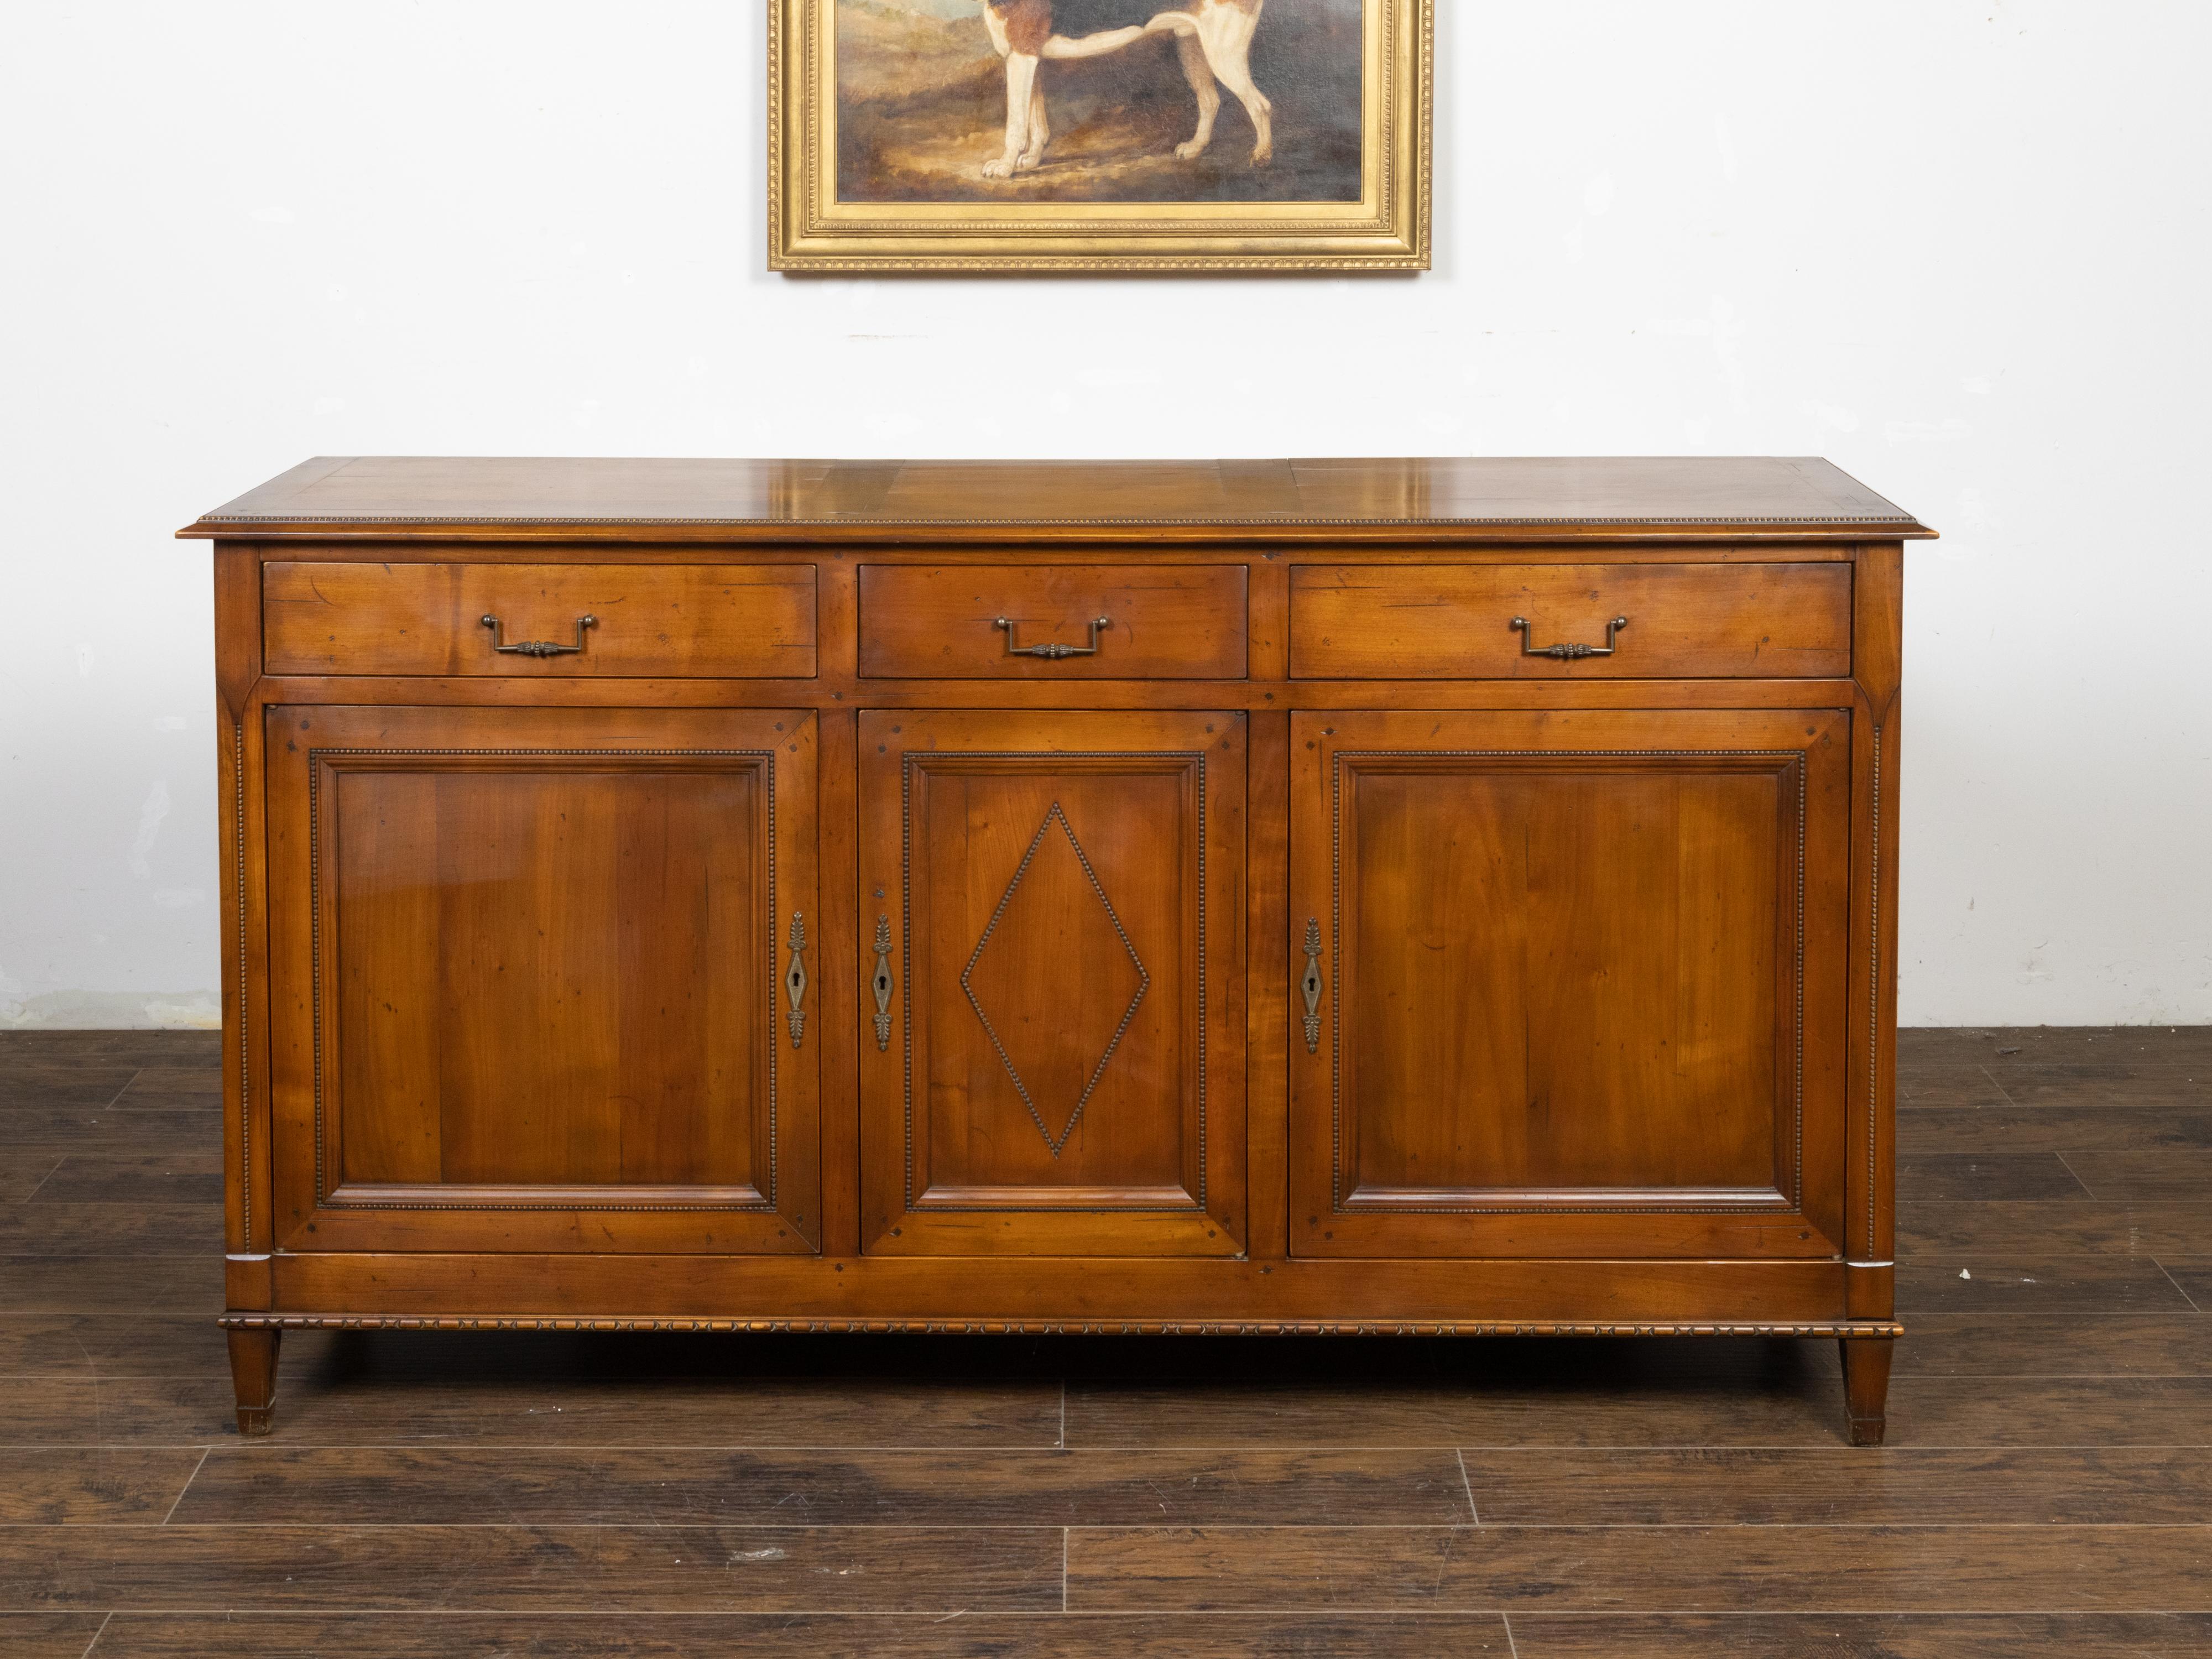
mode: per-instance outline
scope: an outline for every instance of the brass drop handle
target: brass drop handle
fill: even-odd
[[[502,653],[521,654],[534,658],[549,658],[563,654],[578,654],[584,651],[586,630],[596,625],[596,616],[586,614],[578,618],[576,623],[576,642],[572,646],[542,641],[527,641],[509,644],[502,641],[501,620],[495,615],[487,614],[481,618],[481,625],[492,630],[495,651]]]
[[[803,1038],[805,1015],[802,1006],[809,979],[801,956],[807,945],[802,914],[794,911],[787,942],[791,955],[788,967],[784,976],[784,986],[789,1000],[788,1026],[793,1048],[799,1048]]]
[[[1320,1006],[1323,992],[1323,981],[1318,964],[1322,950],[1320,925],[1317,918],[1310,918],[1304,947],[1308,960],[1301,986],[1305,1003],[1304,1030],[1310,1054],[1317,1054],[1321,1036],[1322,1023]]]
[[[1576,643],[1563,643],[1543,647],[1533,647],[1528,619],[1516,617],[1509,626],[1522,634],[1522,655],[1565,660],[1614,654],[1617,633],[1630,623],[1626,616],[1613,618],[1607,625],[1607,643],[1602,647]]]
[[[875,938],[876,964],[870,983],[877,1006],[873,1022],[879,1051],[889,1050],[891,1023],[890,1007],[894,987],[890,962],[891,939],[888,915],[879,915]]]
[[[1089,625],[1091,642],[1085,647],[1054,642],[1023,647],[1018,642],[1018,623],[1004,617],[994,619],[994,626],[1006,632],[1006,654],[1056,659],[1098,653],[1102,630],[1112,625],[1110,617],[1102,617],[1093,619]]]

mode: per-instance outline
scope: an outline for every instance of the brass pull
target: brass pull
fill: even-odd
[[[888,915],[879,915],[875,940],[876,963],[871,983],[876,1003],[875,1033],[880,1051],[887,1051],[890,1041],[891,1021],[890,1006],[894,984],[890,962],[891,939]]]
[[[502,642],[501,622],[495,615],[487,614],[481,618],[481,624],[493,632],[495,651],[502,653],[521,654],[534,658],[549,658],[563,654],[578,654],[584,651],[586,629],[596,626],[596,617],[587,614],[578,618],[576,623],[576,643],[571,646],[541,641],[528,641],[510,644]]]
[[[803,1036],[805,1017],[801,1004],[809,981],[801,956],[806,945],[802,914],[794,912],[787,945],[792,953],[789,966],[784,976],[784,985],[789,999],[790,1007],[787,1018],[793,1048],[799,1048]]]
[[[1093,619],[1090,624],[1090,643],[1085,647],[1060,643],[1049,643],[1024,647],[1017,642],[1018,623],[1004,617],[995,618],[994,626],[1006,632],[1007,654],[1057,659],[1098,653],[1101,631],[1112,624],[1110,617],[1102,617]]]
[[[1522,633],[1522,655],[1565,660],[1614,654],[1617,633],[1630,623],[1626,617],[1616,617],[1607,625],[1607,643],[1602,647],[1576,643],[1563,643],[1543,647],[1534,647],[1531,641],[1530,624],[1527,618],[1516,617],[1510,624],[1510,629]]]
[[[1318,964],[1322,948],[1318,918],[1310,918],[1304,948],[1308,959],[1301,986],[1306,1006],[1304,1021],[1305,1035],[1310,1054],[1317,1054],[1321,1035],[1320,1005],[1323,991],[1323,981]]]

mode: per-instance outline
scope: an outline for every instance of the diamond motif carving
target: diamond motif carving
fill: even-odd
[[[1149,989],[1151,978],[1060,805],[1056,800],[1047,812],[961,974],[961,986],[1013,1085],[1054,1158],[1059,1158]],[[1041,853],[1051,858],[1062,839],[1080,868],[1103,918],[1136,972],[1137,985],[1108,1043],[1087,1073],[1083,1091],[1069,1110],[1064,1125],[1056,1134],[978,995],[973,980],[976,967],[999,933]]]

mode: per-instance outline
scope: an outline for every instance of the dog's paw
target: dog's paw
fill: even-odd
[[[1179,159],[1186,161],[1194,160],[1202,155],[1208,147],[1206,143],[1193,140],[1179,144],[1176,147],[1175,153]]]
[[[1264,167],[1269,165],[1274,158],[1272,143],[1256,147],[1250,156],[1251,164],[1255,167]]]
[[[981,175],[988,179],[1000,179],[1011,178],[1016,170],[1016,160],[1001,157],[985,161],[981,169]]]

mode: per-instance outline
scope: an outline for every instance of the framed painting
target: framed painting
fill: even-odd
[[[1404,271],[1429,267],[1434,0],[769,0],[769,266],[785,271]]]

